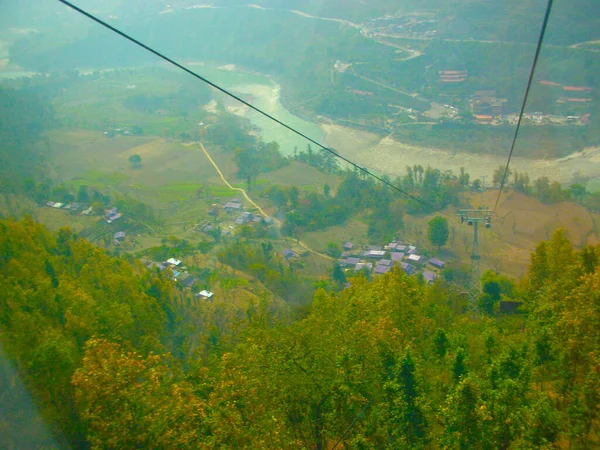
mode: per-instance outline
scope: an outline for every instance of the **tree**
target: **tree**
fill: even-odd
[[[511,176],[512,172],[509,168],[507,171],[505,166],[500,166],[494,171],[493,176],[493,182],[494,186],[499,187],[502,183],[503,179],[507,179]],[[505,175],[505,171],[506,169],[506,173]]]
[[[330,184],[325,183],[324,188],[324,195],[327,199],[329,197],[331,189],[329,185]]]
[[[436,246],[440,249],[442,247],[446,244],[449,236],[449,232],[448,223],[446,218],[439,216],[435,216],[429,223],[428,233],[428,237],[431,243]]]
[[[93,449],[108,448],[206,448],[201,444],[207,429],[205,422],[205,405],[195,394],[191,385],[184,381],[174,380],[173,373],[164,360],[168,356],[150,355],[146,357],[105,340],[91,340],[87,343],[83,366],[74,374],[72,383],[75,389],[75,397],[83,419],[88,425],[88,439]]]
[[[437,329],[434,335],[433,344],[434,342],[434,351],[437,356],[441,358],[445,357],[447,352],[447,348],[449,343],[445,333],[442,329]]]
[[[461,167],[460,169],[459,184],[463,187],[467,187],[469,184],[470,180],[470,176],[467,172],[466,174],[464,167]]]
[[[454,359],[452,363],[452,372],[454,381],[458,383],[467,373],[466,360],[466,352],[461,346],[456,352]]]
[[[135,155],[131,155],[128,159],[131,164],[133,169],[137,169],[141,167],[142,159],[140,155],[138,154],[133,154]]]
[[[339,264],[335,263],[333,269],[332,274],[332,278],[341,288],[346,282],[346,277],[344,273],[344,272]]]
[[[298,206],[298,202],[300,193],[297,187],[296,186],[292,186],[287,192],[290,203],[293,208],[297,208]]]
[[[90,201],[90,197],[88,191],[88,187],[85,185],[81,185],[78,190],[77,197],[77,201],[81,203],[87,203]]]
[[[341,253],[341,250],[338,244],[333,242],[328,242],[327,247],[326,253],[332,257],[336,258],[340,257]]]

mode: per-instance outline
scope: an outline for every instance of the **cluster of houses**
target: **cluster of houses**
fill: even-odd
[[[44,204],[48,207],[58,209],[65,210],[69,211],[73,213],[81,211],[80,214],[83,215],[91,215],[93,212],[93,207],[85,205],[81,203],[66,203],[49,201]],[[118,208],[114,207],[106,210],[105,209],[104,216],[107,223],[111,223],[123,217],[123,213],[118,212]]]
[[[224,211],[231,215],[237,216],[233,221],[235,225],[261,224],[262,223],[269,225],[273,222],[272,218],[268,217],[264,217],[259,214],[254,214],[250,212],[244,211],[242,202],[237,197],[226,202],[223,206]]]
[[[427,259],[423,256],[418,254],[416,247],[405,243],[401,241],[395,241],[383,246],[371,246],[362,250],[357,250],[351,242],[344,243],[344,251],[338,261],[339,265],[348,271],[352,271],[357,272],[362,270],[366,270],[378,275],[382,275],[390,271],[393,266],[398,266],[403,269],[407,275],[413,275],[421,272],[425,280],[429,283],[433,283],[439,275],[433,270],[440,270],[444,268],[445,262],[435,258]]]
[[[171,279],[184,288],[191,289],[197,284],[198,280],[188,273],[186,267],[182,266],[182,261],[175,258],[170,258],[163,262],[154,262],[156,261],[149,262],[145,260],[143,262],[148,270],[153,270],[157,269],[162,272],[166,270],[170,271]],[[207,290],[203,290],[196,294],[195,293],[196,298],[212,299],[215,294]]]

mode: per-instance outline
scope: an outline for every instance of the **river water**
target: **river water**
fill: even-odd
[[[217,84],[227,89],[275,118],[306,135],[319,142],[324,141],[324,133],[319,124],[307,121],[293,114],[282,105],[280,97],[280,86],[270,77],[263,75],[238,71],[232,66],[226,66],[222,68],[209,67],[200,63],[187,64],[193,70]],[[280,125],[268,118],[219,92],[216,99],[223,101],[229,111],[247,118],[253,125],[257,127],[264,141],[278,141],[282,154],[291,155],[296,147],[300,150],[305,150],[309,142],[305,139]]]
[[[276,118],[318,141],[336,150],[341,154],[379,174],[385,173],[393,177],[405,174],[405,166],[417,164],[452,171],[457,174],[462,166],[475,178],[491,180],[494,170],[506,164],[507,153],[474,155],[466,153],[457,153],[442,149],[411,146],[390,137],[382,138],[367,132],[337,125],[312,123],[293,114],[282,105],[280,95],[280,86],[268,76],[236,70],[234,66],[226,66],[222,68],[209,67],[199,63],[189,65],[195,70],[212,81],[228,89]],[[597,184],[600,174],[600,150],[596,148],[573,154],[566,158],[556,159],[533,160],[515,155],[512,166],[523,172],[528,172],[532,179],[542,176],[565,183],[571,182],[575,172],[590,178],[590,188],[598,188]],[[291,155],[295,146],[304,150],[308,142],[280,125],[219,93],[229,111],[245,117],[258,128],[264,141],[276,141],[280,144],[282,153]]]

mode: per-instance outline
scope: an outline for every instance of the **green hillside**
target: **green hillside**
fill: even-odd
[[[208,332],[207,349],[196,354],[185,350],[189,340],[177,338],[178,330],[195,307],[159,275],[110,256],[64,229],[53,235],[28,219],[21,222],[0,222],[1,343],[38,402],[43,417],[74,446],[97,448],[331,448],[337,441],[346,448],[592,448],[598,445],[600,380],[597,350],[600,343],[598,300],[600,281],[598,248],[588,247],[576,252],[560,230],[536,248],[528,275],[518,283],[490,273],[485,275],[481,311],[474,316],[467,312],[461,296],[444,282],[429,286],[396,270],[369,283],[362,277],[351,279],[351,286],[339,293],[316,292],[309,311],[293,317],[266,296],[241,316],[232,305],[221,312],[237,319],[229,323],[216,316],[198,326]],[[522,302],[521,314],[508,316],[495,311],[498,299]]]

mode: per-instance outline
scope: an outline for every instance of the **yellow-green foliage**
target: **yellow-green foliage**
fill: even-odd
[[[535,250],[528,276],[510,294],[522,303],[527,315],[496,317],[463,315],[456,294],[441,282],[430,287],[396,269],[370,283],[362,277],[351,279],[351,286],[339,293],[317,292],[307,314],[293,321],[273,303],[263,298],[239,316],[233,306],[213,309],[197,304],[171,300],[168,282],[149,272],[142,272],[62,230],[53,236],[27,218],[22,222],[0,222],[1,339],[11,356],[17,360],[48,418],[54,419],[74,444],[96,448],[306,449],[321,448],[400,449],[427,448],[476,449],[597,448],[600,392],[600,276],[598,248],[573,249],[561,230]],[[158,342],[173,329],[189,323],[185,315],[198,318],[198,357],[186,358],[185,338],[168,354]],[[486,273],[486,280],[511,287],[510,282]]]
[[[168,285],[162,280],[145,271],[138,270],[125,261],[108,256],[103,250],[76,236],[67,228],[52,235],[40,225],[27,218],[20,222],[0,221],[0,338],[6,352],[18,362],[27,382],[32,388],[49,420],[54,421],[72,438],[78,433],[78,421],[74,420],[73,397],[70,379],[76,368],[80,366],[85,342],[95,336],[122,342],[146,352],[163,348],[160,342],[170,295]]]

